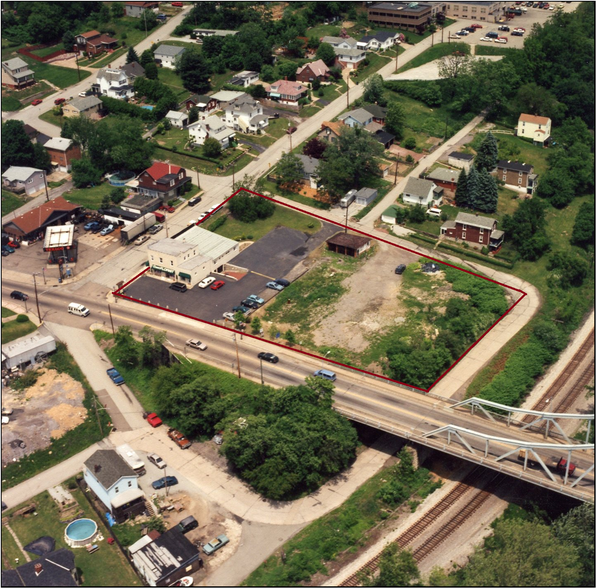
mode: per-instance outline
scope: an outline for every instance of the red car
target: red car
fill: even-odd
[[[42,103],[42,99],[36,99],[31,102],[31,105],[35,106],[40,104]]]
[[[67,100],[64,98],[56,98],[54,102],[55,105],[59,105],[65,102]]]
[[[171,213],[175,212],[175,208],[166,204],[165,204],[161,206],[160,205],[159,210],[164,210],[170,213]]]
[[[157,413],[149,413],[151,414],[147,415],[147,420],[152,427],[157,427],[161,425],[162,425],[162,420],[155,414]]]
[[[19,243],[15,241],[9,241],[7,244],[7,245],[16,249],[20,248],[20,243]]]
[[[211,285],[211,289],[213,290],[217,290],[224,286],[225,285],[225,281],[219,280],[217,281],[216,281]]]
[[[478,24],[474,24],[470,25],[471,28],[478,29],[482,29],[483,27],[482,25]]]

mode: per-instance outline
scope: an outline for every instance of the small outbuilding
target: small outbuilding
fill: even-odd
[[[370,248],[371,244],[371,239],[364,236],[341,232],[328,239],[327,242],[328,249],[333,252],[346,255],[353,257],[358,257]]]
[[[32,334],[17,339],[6,344],[2,345],[2,369],[8,369],[29,363],[36,363],[37,359],[42,357],[56,350],[56,339],[43,327],[42,327]]]

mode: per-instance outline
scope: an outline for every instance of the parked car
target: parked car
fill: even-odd
[[[81,97],[85,97],[87,96],[87,92],[85,91],[81,91],[83,92],[79,92],[78,96]]]
[[[470,33],[467,30],[463,29],[459,31],[455,34],[462,36],[466,36]]]
[[[278,363],[279,359],[277,356],[271,353],[262,352],[258,354],[258,358],[271,363]]]
[[[188,201],[188,205],[192,207],[201,202],[202,198],[199,196],[195,196]]]
[[[259,306],[254,300],[250,299],[245,299],[241,301],[241,305],[248,307],[252,309],[257,309],[260,307]]]
[[[2,247],[2,251],[7,253],[10,254],[15,252],[15,249],[8,245],[3,245]]]
[[[505,37],[500,37],[494,40],[496,41],[494,42],[499,43],[508,43],[508,39]]]
[[[2,415],[1,420],[2,425],[7,424],[10,422],[10,418],[7,416],[3,416]]]
[[[284,287],[284,288],[289,286],[290,285],[290,281],[282,278],[283,279],[276,279],[275,282],[279,284]]]
[[[57,105],[59,105],[65,102],[67,100],[64,98],[58,98],[54,100],[54,104]]]
[[[232,308],[232,312],[236,313],[237,312],[241,312],[245,314],[251,310],[247,307],[242,305],[240,305]]]
[[[150,236],[146,234],[138,237],[136,241],[135,246],[139,246],[141,245],[150,239]]]
[[[482,25],[478,24],[474,24],[470,25],[472,27],[470,28],[478,29],[482,29],[483,27]]]
[[[466,27],[463,29],[461,30],[465,30],[469,32],[469,33],[473,33],[476,32],[476,29],[472,27]]]
[[[10,297],[18,300],[25,301],[29,299],[28,295],[20,291],[15,290],[11,292]]]
[[[203,351],[207,349],[207,345],[201,342],[200,340],[191,338],[186,341],[186,345],[195,349],[197,349]]]
[[[233,312],[229,312],[229,311],[223,313],[223,318],[233,321],[235,321],[235,313]]]
[[[159,208],[158,210],[162,210],[171,213],[175,212],[175,208],[166,204],[162,204]]]
[[[11,408],[6,407],[2,407],[1,411],[1,415],[4,416],[9,416],[13,414],[13,409]]]
[[[152,453],[147,455],[147,459],[157,467],[161,469],[165,468],[167,464],[166,463],[161,457],[154,453]]]
[[[400,275],[404,273],[407,267],[405,264],[401,264],[397,266],[395,270],[395,274]]]
[[[448,36],[450,37],[448,38],[453,39],[459,39],[461,38],[459,34],[458,33],[454,33]]]
[[[162,420],[155,414],[157,413],[149,413],[146,418],[150,425],[155,428],[161,425],[162,425]]]
[[[170,428],[167,433],[169,438],[173,440],[181,449],[185,449],[189,448],[192,444],[182,433],[175,429]]]
[[[191,515],[182,520],[176,527],[184,534],[198,527],[198,522],[195,517]]]
[[[100,226],[100,223],[96,221],[92,221],[84,225],[84,230],[88,231],[91,230],[92,230]]]
[[[36,99],[31,102],[31,105],[36,106],[42,103],[44,101],[41,99]]]
[[[171,284],[170,284],[169,288],[179,292],[186,292],[188,288],[187,288],[186,284],[179,282],[175,282]]]
[[[213,290],[217,290],[221,288],[225,285],[225,281],[220,280],[216,280],[211,286],[212,291]]]
[[[285,288],[280,284],[279,284],[276,282],[267,282],[267,288],[271,288],[272,290],[276,290],[279,292],[280,292]]]
[[[201,213],[199,216],[197,223],[198,222],[202,221],[206,216],[207,218],[207,214],[209,213]]]
[[[107,369],[107,373],[111,380],[117,385],[122,385],[125,381],[124,379],[118,371],[117,369],[112,367],[112,368]]]
[[[8,246],[13,248],[15,249],[19,249],[20,247],[20,243],[17,241],[10,240],[7,244]]]
[[[148,231],[151,235],[153,235],[157,233],[163,229],[163,225],[159,224],[155,225],[151,226]]]
[[[510,32],[510,27],[506,25],[502,25],[498,27],[498,30],[506,32]]]
[[[101,229],[102,231],[105,227],[103,223],[98,223],[91,231],[92,234],[95,234],[100,233]]]
[[[257,296],[253,294],[252,294],[247,297],[247,298],[254,301],[259,305],[261,305],[265,303],[264,299]]]
[[[510,34],[513,36],[523,36],[524,33],[521,31],[515,31],[515,30]]]
[[[166,476],[157,480],[152,483],[152,487],[156,490],[165,488],[167,486],[173,486],[178,484],[177,478],[173,476]]]
[[[215,281],[215,277],[209,276],[205,278],[200,282],[199,281],[198,287],[202,289],[205,289]]]
[[[1,251],[1,256],[6,256],[10,255],[10,252],[3,249]]]
[[[210,555],[222,547],[229,542],[228,537],[224,534],[222,534],[205,545],[203,546],[203,550],[205,554]]]
[[[106,236],[112,232],[114,231],[114,226],[111,224],[101,230],[100,235],[102,236]]]
[[[481,36],[480,41],[491,42],[493,41],[493,39],[488,37],[482,37]]]

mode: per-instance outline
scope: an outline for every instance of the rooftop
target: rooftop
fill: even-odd
[[[72,139],[62,138],[52,138],[44,144],[45,149],[54,149],[60,151],[66,151],[73,143]]]
[[[522,113],[519,117],[519,121],[542,125],[546,125],[551,122],[551,118]]]
[[[136,478],[137,474],[132,469],[120,456],[116,451],[111,450],[98,450],[88,459],[83,463],[86,467],[101,484],[106,491],[115,484],[123,477],[132,477]]]
[[[442,167],[438,167],[426,176],[428,179],[441,181],[448,182],[457,182],[461,173],[461,170],[453,170]]]
[[[457,216],[455,220],[456,223],[460,223],[468,225],[471,225],[482,228],[491,229],[494,227],[495,219],[478,215],[468,213],[460,212]]]
[[[78,97],[71,100],[68,104],[69,104],[80,111],[84,111],[91,108],[95,106],[102,105],[102,101],[95,96],[88,96],[84,97]]]
[[[362,124],[365,124],[373,118],[373,115],[367,110],[363,108],[358,108],[349,112],[345,113],[338,117],[342,121],[350,117]]]
[[[504,169],[521,172],[531,173],[533,169],[531,165],[515,161],[506,160],[499,160],[497,166],[499,168]]]
[[[56,587],[61,586],[79,586],[75,580],[72,573],[75,569],[75,560],[74,553],[68,549],[62,548],[18,566],[15,570],[2,570],[2,586]]]
[[[169,56],[174,57],[184,52],[186,48],[177,46],[165,45],[161,45],[154,51],[154,55],[158,55]]]
[[[5,61],[2,62],[2,65],[6,67],[10,70],[13,71],[11,70],[19,69],[23,67],[28,67],[28,65],[23,59],[19,57],[15,57],[15,58]]]
[[[10,181],[25,181],[30,178],[33,173],[38,172],[43,172],[40,169],[22,166],[11,166],[2,174],[2,178],[4,178]]]
[[[349,233],[340,232],[335,235],[326,241],[330,244],[343,247],[347,247],[355,249],[358,249],[363,246],[370,242],[370,238],[365,237]]]
[[[455,152],[452,152],[447,156],[456,159],[467,161],[472,161],[474,158],[474,156],[470,154],[459,152],[453,151]]]
[[[424,197],[428,195],[429,191],[434,189],[435,185],[432,181],[413,177],[409,177],[408,181],[404,190],[404,193],[412,194],[416,196]]]

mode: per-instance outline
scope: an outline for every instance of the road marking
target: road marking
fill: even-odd
[[[271,281],[274,281],[275,279],[275,278],[262,274],[253,270],[249,270],[249,273],[251,273],[265,278]]]

